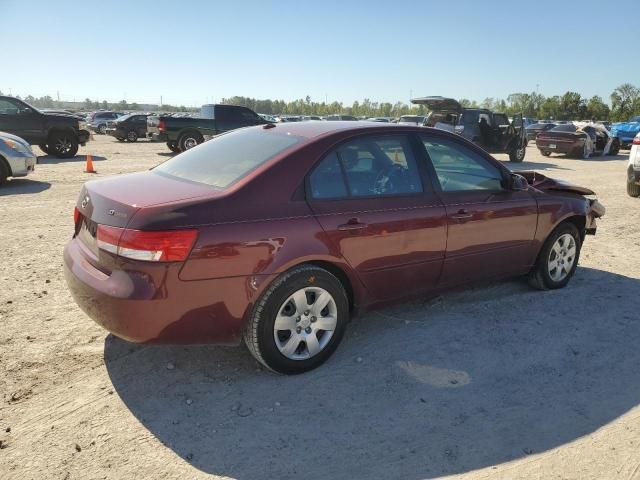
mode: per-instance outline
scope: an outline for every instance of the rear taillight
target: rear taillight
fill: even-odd
[[[158,128],[161,132],[162,131],[166,130],[166,125],[164,120],[159,120],[158,124]]]
[[[455,126],[454,131],[458,134],[462,134],[464,131],[464,126],[462,125],[457,125],[459,126]]]
[[[634,138],[632,142],[633,145],[640,145],[640,134],[637,134]]]
[[[81,214],[78,208],[76,207],[74,207],[73,217],[74,219],[74,225],[77,225],[80,218]]]
[[[160,262],[185,261],[197,237],[197,230],[182,230],[158,232],[154,231],[143,231],[100,225],[97,229],[97,240],[98,248],[116,255],[136,260]]]

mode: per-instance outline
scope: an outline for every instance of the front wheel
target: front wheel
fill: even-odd
[[[100,124],[97,129],[97,133],[102,134],[102,135],[106,134],[106,124]]]
[[[244,340],[252,355],[261,363],[275,372],[285,374],[298,374],[314,369],[326,361],[336,349],[342,338],[349,318],[349,304],[345,290],[341,282],[333,275],[324,269],[311,265],[302,265],[280,276],[261,296],[254,308],[244,333]]]
[[[77,138],[72,133],[61,132],[63,133],[55,133],[51,135],[48,145],[49,149],[49,152],[59,158],[65,159],[74,157],[77,154],[79,146]]]
[[[521,145],[509,153],[509,157],[510,161],[516,163],[520,163],[524,160],[526,152],[526,146],[522,145]]]
[[[612,144],[609,151],[609,155],[614,156],[618,154],[620,150],[620,144],[618,141],[614,140],[612,143]]]
[[[136,142],[138,139],[138,135],[136,131],[132,130],[127,133],[127,141],[130,142]]]
[[[556,289],[566,286],[576,270],[580,253],[582,238],[577,228],[573,223],[566,222],[561,224],[549,235],[540,252],[535,266],[529,275],[529,282],[533,287],[541,290]]]
[[[635,198],[640,196],[640,185],[637,184],[633,182],[628,181],[627,184],[627,191],[628,195]]]

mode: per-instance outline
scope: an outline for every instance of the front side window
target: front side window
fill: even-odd
[[[407,138],[403,136],[382,136],[378,137],[364,137],[344,144],[328,155],[313,172],[310,178],[312,197],[318,199],[344,197],[368,197],[415,194],[423,191],[421,180],[417,165]]]
[[[447,139],[429,138],[423,136],[422,140],[436,172],[442,191],[446,192],[453,191],[472,191],[477,190],[502,191],[502,175],[500,170],[478,154],[460,144]]]

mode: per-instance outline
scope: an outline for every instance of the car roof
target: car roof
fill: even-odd
[[[383,124],[366,121],[334,121],[332,122],[300,122],[269,124],[268,128],[277,133],[284,133],[309,139],[334,133],[352,130],[360,130],[369,132],[392,132],[398,129],[417,131],[424,131],[425,127],[411,127],[406,125],[388,124]],[[252,127],[255,128],[265,128],[265,126]]]

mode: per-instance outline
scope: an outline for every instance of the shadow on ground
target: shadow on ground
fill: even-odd
[[[307,479],[398,478],[413,480],[471,471],[553,449],[597,430],[640,403],[640,376],[636,373],[640,359],[640,323],[634,301],[640,288],[640,280],[580,267],[568,288],[546,292],[531,291],[523,282],[515,281],[460,293],[453,293],[428,301],[415,301],[364,315],[351,325],[342,345],[327,364],[311,373],[293,377],[276,376],[259,369],[244,348],[136,346],[110,336],[106,338],[104,357],[115,390],[133,414],[158,439],[200,471],[240,479],[303,477]]]
[[[74,162],[86,162],[87,155],[77,155],[71,158],[58,158],[54,156],[48,155],[43,156],[38,156],[38,164],[54,164]],[[103,161],[108,159],[105,157],[96,155],[92,155],[92,161]]]
[[[14,178],[10,180],[0,188],[0,196],[14,195],[39,193],[48,189],[51,188],[51,183],[47,182],[33,180],[26,178]]]

